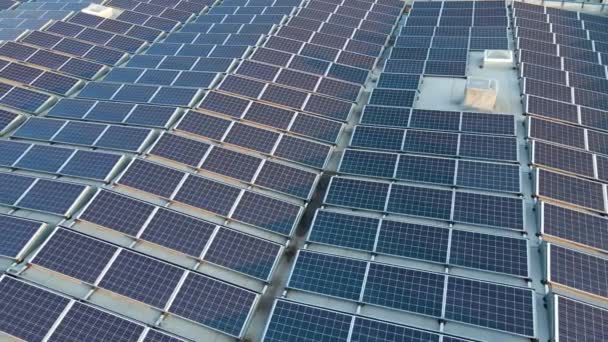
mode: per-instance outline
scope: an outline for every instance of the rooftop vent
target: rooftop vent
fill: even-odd
[[[497,82],[494,80],[470,77],[467,80],[465,90],[464,105],[470,107],[490,111],[494,109],[496,103],[497,93]]]

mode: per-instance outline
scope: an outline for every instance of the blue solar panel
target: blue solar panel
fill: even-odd
[[[90,284],[93,284],[100,275],[118,248],[109,244],[65,229],[57,229],[54,233],[47,241],[42,249],[38,252],[33,260],[33,263],[40,266]]]
[[[0,277],[0,310],[3,314],[3,318],[0,322],[0,330],[6,333],[21,339],[31,341],[41,341],[59,317],[70,300],[69,299],[28,284],[22,281],[4,275]]]
[[[157,260],[140,255],[132,252],[122,251],[112,264],[101,280],[99,286],[106,289],[145,303],[158,308],[164,308],[183,273],[182,269]]]
[[[295,265],[289,280],[288,287],[327,295],[357,301],[359,300],[364,280],[366,269],[366,262],[358,260],[339,257],[323,254],[300,251]]]
[[[38,233],[43,224],[42,222],[29,220],[6,215],[0,215],[0,236],[4,236],[0,244],[0,255],[12,258],[21,257],[20,253],[26,246],[32,237]]]
[[[387,207],[387,211],[397,213],[448,220],[450,217],[452,202],[452,192],[450,191],[426,188],[400,185],[392,185]]]
[[[112,192],[103,190],[99,192],[87,205],[86,209],[77,217],[81,220],[87,221],[97,225],[118,231],[133,236],[137,234],[154,209],[154,206],[135,199]]]
[[[134,341],[138,339],[144,329],[144,326],[97,309],[91,306],[80,303],[75,303],[63,318],[49,339],[51,341],[64,341],[68,342],[87,341],[95,342],[112,341],[123,342]]]
[[[461,278],[449,277],[446,299],[445,318],[470,324],[509,332],[526,336],[535,336],[533,307],[534,294],[532,290],[525,288],[519,288],[500,285]]]
[[[57,172],[60,168],[68,159],[74,151],[72,149],[60,148],[51,146],[39,145],[35,145],[14,165],[20,168],[29,169],[53,173]]]
[[[213,241],[204,257],[204,260],[246,274],[262,279],[268,279],[278,256],[280,249],[280,245],[235,231],[227,229],[220,229],[214,237]]]
[[[386,199],[388,195],[389,184],[385,183],[373,182],[344,178],[333,177],[330,186],[325,198],[325,203],[348,207],[383,211],[385,207]]]
[[[190,273],[177,294],[173,303],[169,309],[169,312],[234,336],[240,336],[244,325],[248,318],[254,302],[257,297],[255,293],[206,277]]]
[[[87,187],[80,184],[60,182],[51,180],[41,179],[27,192],[27,194],[18,201],[17,206],[24,208],[68,216],[71,214],[70,210],[72,209],[76,201],[80,198]]]
[[[380,229],[376,250],[378,253],[428,261],[440,263],[445,263],[447,258],[449,235],[449,230],[444,228],[416,224],[394,221],[383,220]]]
[[[419,313],[436,317],[440,317],[443,298],[443,292],[445,277],[444,275],[373,263],[371,263],[366,280],[366,284],[363,299],[364,302],[401,310]]]

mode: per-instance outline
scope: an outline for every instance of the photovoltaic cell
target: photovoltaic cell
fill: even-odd
[[[395,221],[383,220],[380,228],[376,250],[378,253],[409,258],[441,263],[445,263],[447,256],[449,233],[448,229],[430,226],[401,222]]]
[[[450,191],[400,185],[392,185],[388,202],[387,211],[395,213],[434,218],[447,220],[450,216],[452,203],[452,192]]]
[[[80,184],[61,182],[43,179],[40,179],[17,204],[19,207],[46,212],[62,215],[70,215],[69,211],[78,199],[88,187]]]
[[[119,178],[118,183],[140,190],[164,197],[169,198],[184,176],[184,172],[166,167],[140,159],[136,159],[130,166],[124,174]]]

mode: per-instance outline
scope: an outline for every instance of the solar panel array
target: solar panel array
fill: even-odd
[[[604,116],[607,79],[605,62],[606,42],[605,32],[608,22],[604,17],[515,2],[512,13],[525,111],[530,116],[527,122],[527,136],[531,141],[530,150],[535,179],[535,195],[539,201],[541,234],[547,241],[544,246],[546,278],[552,289],[553,319],[553,339],[564,341],[602,339],[604,332],[596,327],[602,320],[602,310],[584,302],[593,303],[594,298],[606,299],[608,295],[604,290],[606,280],[604,260],[596,251],[606,251],[603,241],[603,215],[606,211],[606,182],[604,162],[606,152],[602,144],[607,135],[600,119]],[[567,297],[578,297],[581,302]]]
[[[519,3],[509,7],[502,1],[417,1],[409,8],[400,0],[106,0],[91,8],[85,0],[50,0],[20,3],[0,1],[0,212],[0,318],[0,334],[26,340],[75,341],[216,341],[247,340],[282,341],[443,341],[544,339],[542,286],[537,286],[532,206],[525,177],[518,116],[509,114],[421,109],[416,100],[425,77],[466,78],[471,57],[489,49],[517,48],[533,174],[545,260],[556,338],[576,340],[605,335],[601,324],[605,308],[587,299],[608,297],[604,233],[608,171],[604,117],[608,52],[604,18]]]

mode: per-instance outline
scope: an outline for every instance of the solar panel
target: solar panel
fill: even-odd
[[[517,161],[517,146],[516,139],[511,137],[482,136],[462,134],[460,137],[459,154],[460,156],[472,158],[497,160],[508,161]]]
[[[523,204],[521,199],[508,197],[502,197],[462,192],[457,192],[455,197],[453,221],[508,229],[523,230]]]
[[[363,284],[366,271],[366,262],[357,260],[323,254],[300,251],[298,255],[296,263],[289,279],[288,287],[323,294],[330,296],[354,300],[359,300]]]
[[[144,326],[97,309],[91,306],[80,303],[75,303],[63,318],[50,337],[49,341],[91,341],[100,342],[109,340],[126,342],[137,340],[144,329]]]
[[[39,118],[30,118],[13,133],[13,136],[17,138],[29,139],[38,140],[50,140],[65,123],[65,121],[61,120],[51,120]]]
[[[526,240],[493,235],[481,234],[471,232],[454,230],[451,237],[450,260],[450,264],[508,274],[524,277],[528,277],[528,256],[527,252],[528,248]]]
[[[174,134],[163,134],[150,151],[150,154],[159,156],[167,159],[176,161],[191,166],[198,166],[203,157],[211,146],[209,144],[179,136]]]
[[[68,298],[60,296],[11,277],[4,275],[0,278],[0,312],[2,312],[4,317],[0,322],[0,330],[21,339],[33,341],[38,341],[42,340],[58,318],[67,305],[70,300]]]
[[[317,341],[325,339],[340,341],[346,341],[349,336],[349,329],[352,318],[348,315],[282,300],[277,300],[272,311],[272,315],[264,334],[263,340],[270,342],[280,342],[288,340],[295,340],[305,338],[309,341]]]
[[[53,173],[57,172],[63,164],[67,161],[74,151],[70,149],[60,148],[42,145],[34,145],[19,159],[15,166],[21,168]]]
[[[93,223],[97,225],[118,231],[132,236],[136,236],[138,232],[153,211],[154,206],[132,198],[109,191],[103,190],[98,192],[94,198],[88,203],[84,211],[79,215],[78,219]]]
[[[280,250],[280,246],[271,242],[240,233],[229,229],[220,229],[214,237],[213,241],[206,253],[204,257],[206,261],[262,279],[268,279],[278,256]]]
[[[34,264],[79,280],[91,284],[93,284],[100,275],[117,250],[117,247],[108,244],[65,229],[57,229],[46,242],[43,247],[36,255],[32,261]]]
[[[169,198],[184,176],[183,172],[156,164],[144,161],[140,159],[136,159],[122,175],[117,182],[127,186],[164,197]]]
[[[141,236],[142,239],[193,256],[199,256],[213,233],[214,225],[173,211],[161,209],[157,211],[147,225]]]
[[[542,233],[596,248],[603,250],[608,249],[604,237],[607,232],[607,222],[602,217],[585,212],[570,209],[543,202],[541,203],[542,226]]]
[[[30,220],[6,215],[0,215],[0,235],[4,237],[0,245],[0,255],[14,259],[19,259],[22,257],[21,253],[28,243],[45,225],[43,222]]]
[[[397,162],[397,155],[395,154],[379,153],[367,151],[360,151],[348,149],[344,153],[338,170],[343,173],[347,173],[375,177],[392,178],[394,174],[394,170]]]
[[[260,165],[261,160],[258,158],[234,151],[217,147],[212,149],[206,158],[201,168],[213,172],[233,178],[239,179],[244,181],[251,182]]]
[[[365,126],[357,126],[351,139],[350,145],[354,147],[360,147],[376,149],[389,150],[398,151],[402,149],[404,130],[382,128]]]
[[[551,244],[547,247],[548,281],[557,286],[564,286],[568,288],[582,291],[604,297],[606,297],[608,290],[605,279],[608,262],[604,259],[600,257]]]
[[[456,184],[460,186],[492,190],[511,192],[520,192],[520,180],[519,167],[516,165],[498,164],[464,161],[459,161]]]
[[[266,162],[257,175],[255,182],[256,185],[264,187],[305,199],[308,199],[310,195],[317,177],[315,173],[310,172],[285,165],[271,162]]]
[[[308,238],[309,241],[338,246],[369,251],[373,250],[379,222],[377,219],[360,216],[349,215],[319,210],[316,213],[312,228]]]
[[[408,258],[440,263],[446,263],[449,240],[449,230],[444,228],[394,221],[382,220],[378,237],[376,249],[377,253]]]
[[[180,279],[184,271],[181,269],[163,262],[134,253],[123,250],[114,261],[103,277],[99,285],[100,287],[145,303],[158,308],[163,308],[169,299]]]
[[[216,213],[223,216],[227,215],[234,204],[241,190],[235,187],[229,186],[225,184],[209,180],[205,178],[193,176],[188,176],[174,198],[177,202],[182,202],[191,206]]]
[[[284,135],[273,152],[275,156],[320,169],[324,167],[331,149],[329,146],[290,136]]]
[[[459,136],[458,134],[438,132],[408,130],[406,133],[403,148],[404,151],[409,152],[414,152],[428,154],[437,154],[453,156],[457,154]]]
[[[543,197],[559,201],[576,205],[587,208],[605,212],[606,208],[604,203],[603,188],[602,184],[556,173],[543,170],[538,170],[537,175],[537,195]]]
[[[0,173],[0,190],[3,190],[0,193],[0,203],[8,205],[14,205],[15,203],[22,195],[32,184],[35,180],[34,178],[22,176],[14,174],[4,173]]]
[[[213,279],[191,273],[189,273],[169,309],[169,312],[193,321],[221,331],[234,336],[240,336],[244,325],[248,318],[252,307],[256,298],[256,294]]]
[[[546,166],[552,168],[585,176],[592,178],[594,178],[593,163],[593,155],[585,152],[549,144],[539,141],[533,141],[533,158],[532,162],[537,165]]]
[[[608,319],[606,309],[561,296],[553,295],[554,304],[555,320],[553,328],[554,338],[563,341],[595,340],[594,339],[602,340],[607,338],[604,327]]]
[[[458,112],[427,110],[414,109],[411,114],[409,125],[410,127],[415,128],[438,130],[456,131],[460,130],[460,113]]]
[[[400,326],[384,322],[356,317],[354,323],[351,338],[352,341],[380,340],[385,338],[385,339],[397,341],[401,339],[405,340],[410,339],[413,341],[421,341],[438,342],[440,337],[439,335],[424,331],[412,329],[408,327]],[[449,342],[448,337],[444,336],[442,341]]]
[[[448,220],[450,217],[452,202],[452,192],[450,191],[400,185],[392,185],[387,207],[387,211],[395,213]]]
[[[374,263],[370,263],[369,271],[366,278],[365,289],[363,297],[364,302],[401,310],[413,312],[436,317],[440,317],[443,298],[443,292],[445,277],[444,275],[410,269],[396,267]]]
[[[269,197],[250,192],[245,192],[238,204],[231,217],[236,220],[285,235],[289,236],[300,214],[300,207],[292,204]]]
[[[454,277],[449,277],[446,297],[445,318],[465,323],[513,333],[525,336],[535,336],[534,319],[533,291],[527,288],[519,288]]]
[[[88,188],[87,186],[79,184],[54,181],[43,179],[39,179],[18,202],[16,205],[19,207],[66,216],[70,216],[74,206]]]
[[[334,177],[330,183],[330,187],[326,195],[324,202],[330,204],[355,208],[367,209],[380,211],[384,211],[386,201],[388,194],[389,184],[383,183],[373,182],[344,178],[338,178]]]

